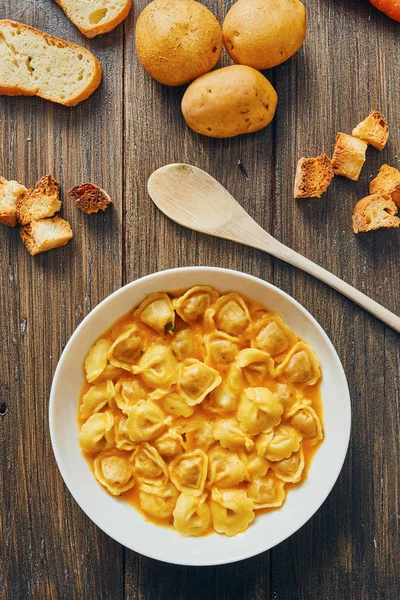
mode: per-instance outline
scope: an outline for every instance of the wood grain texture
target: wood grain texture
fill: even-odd
[[[26,252],[16,231],[0,227],[0,413],[8,409],[0,422],[0,600],[52,599],[201,600],[338,600],[397,600],[399,585],[399,443],[400,353],[399,336],[349,301],[313,278],[256,250],[191,232],[169,221],[153,205],[145,192],[149,173],[168,162],[187,162],[203,168],[220,181],[260,225],[286,244],[335,273],[398,314],[400,309],[399,231],[379,231],[355,238],[351,230],[351,210],[358,199],[367,194],[369,182],[384,162],[400,167],[399,26],[371,7],[366,0],[304,0],[308,10],[308,39],[297,56],[267,74],[278,90],[279,103],[275,122],[262,132],[229,140],[204,139],[186,128],[179,107],[184,88],[170,89],[153,82],[139,65],[134,48],[134,23],[148,1],[138,0],[124,25],[94,40],[85,40],[53,1],[2,0],[0,18],[12,18],[79,43],[92,50],[104,66],[104,79],[97,93],[74,109],[56,106],[36,98],[0,98],[0,174],[31,184],[48,171],[61,179],[64,190],[86,179],[103,186],[115,201],[110,211],[90,217],[81,213],[66,199],[62,214],[71,222],[75,237],[68,246],[33,258]],[[269,280],[296,298],[316,317],[333,341],[348,376],[353,406],[353,428],[349,454],[338,482],[322,508],[297,534],[267,553],[238,564],[208,568],[168,566],[124,549],[94,526],[73,501],[58,472],[50,446],[47,411],[52,376],[62,349],[77,325],[98,302],[123,283],[163,268],[205,264],[235,268]],[[374,107],[387,116],[391,133],[388,146],[381,154],[372,148],[358,183],[337,177],[323,199],[293,201],[294,168],[299,157],[331,152],[336,131],[350,131]],[[233,1],[205,0],[221,22]],[[237,165],[240,156],[250,177],[244,179]]]

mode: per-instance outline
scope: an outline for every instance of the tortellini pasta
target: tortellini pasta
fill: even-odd
[[[145,442],[139,445],[132,456],[133,463],[137,474],[141,481],[152,484],[166,484],[168,481],[168,467],[160,455],[156,448]]]
[[[246,530],[255,517],[253,509],[255,504],[252,499],[246,495],[246,491],[233,489],[223,490],[213,487],[212,492],[211,508],[212,520],[214,528],[218,533],[224,533],[230,537]]]
[[[161,435],[164,431],[168,422],[166,416],[160,408],[150,400],[140,400],[137,404],[130,409],[128,415],[128,420],[127,424],[129,436],[131,440],[137,442],[154,440]]]
[[[252,348],[244,349],[237,355],[236,360],[237,365],[241,368],[245,379],[250,386],[255,386],[262,385],[270,374],[273,376],[274,370],[274,362],[268,353]]]
[[[236,336],[244,331],[251,321],[250,313],[246,304],[239,294],[233,292],[220,297],[215,304],[214,308],[208,310],[213,311],[210,315],[216,325],[217,329],[229,334]]]
[[[154,446],[158,451],[160,455],[167,459],[171,459],[182,453],[184,450],[184,446],[182,436],[173,429],[170,430],[163,434],[154,441]]]
[[[204,536],[214,531],[231,537],[245,531],[260,512],[276,509],[283,505],[287,490],[303,481],[314,452],[323,439],[322,408],[319,395],[321,368],[312,348],[290,330],[281,317],[260,304],[235,292],[221,294],[209,286],[199,285],[186,290],[153,293],[112,326],[93,344],[85,359],[86,380],[81,392],[78,416],[79,426],[79,444],[99,483],[113,496],[120,496],[156,524],[171,527],[183,536]]]
[[[225,381],[218,386],[210,394],[206,404],[208,410],[218,413],[224,412],[222,413],[232,412],[236,410],[238,406],[240,398],[240,394],[243,387],[243,379],[241,369],[234,363],[229,366],[228,374]]]
[[[123,413],[128,414],[130,408],[136,404],[140,400],[145,400],[148,395],[140,383],[137,379],[120,379],[115,387],[115,401],[118,407]]]
[[[115,396],[115,389],[112,381],[106,381],[106,382],[96,385],[91,386],[87,393],[83,396],[80,408],[80,414],[83,419],[87,419],[93,414],[99,412],[107,403],[111,408],[112,402]]]
[[[283,407],[276,396],[268,388],[257,387],[245,389],[242,394],[237,416],[242,428],[253,435],[266,431],[276,426],[280,423],[283,411]]]
[[[184,329],[175,334],[171,346],[171,347],[176,356],[179,361],[182,361],[187,358],[191,356],[194,351],[194,337],[189,329]]]
[[[142,345],[142,340],[137,334],[137,329],[136,325],[133,325],[124,332],[117,338],[108,351],[107,358],[113,366],[131,371],[133,365],[140,356]]]
[[[239,421],[235,418],[220,420],[214,430],[214,436],[217,441],[219,441],[221,446],[232,451],[243,449],[250,452],[254,447],[254,442],[251,438],[241,427]]]
[[[94,473],[96,478],[112,495],[117,496],[133,487],[135,483],[133,469],[129,461],[125,457],[116,455],[112,452],[106,452],[98,455],[94,461]]]
[[[177,313],[183,321],[193,323],[203,316],[205,312],[218,298],[218,293],[213,288],[206,286],[195,286],[187,291],[184,295],[179,298],[173,300],[173,305]]]
[[[115,447],[121,450],[131,451],[136,447],[136,443],[131,440],[129,436],[128,428],[127,423],[128,419],[124,416],[115,419],[114,436],[115,434]]]
[[[310,346],[302,341],[296,344],[287,355],[281,365],[277,368],[276,373],[277,375],[284,374],[291,383],[305,383],[310,386],[315,384],[320,379],[321,375],[320,365],[318,360]]]
[[[265,477],[253,480],[248,487],[247,491],[248,495],[253,501],[255,510],[263,508],[275,508],[281,506],[285,499],[284,482],[278,479],[272,474],[268,473]]]
[[[293,427],[301,434],[303,438],[307,438],[309,442],[314,445],[315,444],[322,440],[323,436],[321,421],[315,411],[310,405],[309,401],[305,401],[290,411],[289,411],[287,416],[291,417],[290,422]]]
[[[175,319],[175,312],[171,300],[167,294],[163,293],[152,293],[142,302],[134,313],[134,316],[160,334],[168,333],[172,333],[174,329]]]
[[[252,341],[252,346],[268,353],[273,356],[285,352],[289,347],[293,335],[290,330],[279,316],[267,315],[261,319],[259,324],[257,324],[257,335]]]
[[[220,331],[215,331],[204,336],[204,340],[207,352],[205,361],[207,364],[220,363],[229,363],[234,360],[239,351],[239,346],[240,342],[239,338],[230,335]]]
[[[244,476],[245,466],[237,454],[224,449],[220,447],[214,447],[209,454],[209,470],[208,479],[211,485],[213,485],[219,488],[230,488],[239,484],[244,480]]]
[[[302,447],[298,451],[293,453],[290,457],[279,461],[272,462],[271,467],[276,477],[285,482],[296,483],[301,479],[305,463]]]
[[[79,435],[79,443],[82,449],[87,452],[101,452],[112,448],[114,441],[114,415],[109,411],[92,414],[82,426]]]
[[[256,442],[257,451],[260,455],[271,461],[280,461],[288,458],[299,449],[302,437],[294,428],[284,425],[280,425],[279,427],[266,433],[261,433]]]
[[[200,450],[196,450],[192,452],[181,454],[170,463],[169,468],[170,478],[180,492],[190,495],[199,496],[203,493],[207,476],[208,458],[204,451]]]
[[[196,359],[187,359],[180,364],[179,375],[178,390],[189,406],[194,406],[201,403],[207,395],[221,383],[222,379],[218,372],[214,369],[208,366]]]
[[[106,369],[108,361],[108,352],[112,344],[108,339],[100,338],[91,348],[86,356],[84,366],[88,383],[92,383],[101,376],[104,370]]]
[[[207,493],[196,497],[182,493],[179,497],[173,512],[175,529],[185,536],[200,536],[208,532],[211,525],[211,510],[207,502]]]
[[[162,345],[154,345],[148,348],[139,361],[137,365],[132,367],[133,373],[139,374],[142,379],[150,388],[163,390],[165,393],[169,391],[172,385],[176,383],[178,376],[178,364],[172,352],[169,348]]]
[[[173,484],[169,480],[169,482],[160,486],[160,485],[141,484],[139,493],[140,505],[143,511],[152,516],[158,519],[164,519],[170,517],[172,514],[176,505],[179,493]]]

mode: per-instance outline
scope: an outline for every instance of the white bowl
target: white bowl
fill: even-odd
[[[311,517],[322,504],[331,490],[339,474],[344,461],[349,441],[351,418],[350,398],[344,371],[332,343],[315,319],[295,300],[272,285],[252,276],[235,271],[208,267],[188,267],[159,272],[137,280],[116,291],[102,302],[83,320],[70,339],[59,361],[51,389],[49,418],[51,439],[56,460],[64,481],[77,503],[93,522],[114,539],[129,548],[146,556],[166,562],[184,565],[214,565],[238,561],[268,550],[294,533]],[[183,537],[176,531],[161,527],[147,521],[127,502],[111,496],[97,483],[81,453],[78,443],[78,423],[77,419],[78,399],[83,380],[83,363],[88,350],[98,337],[115,321],[153,292],[187,288],[200,284],[210,285],[221,291],[237,291],[259,301],[282,316],[292,330],[311,344],[322,364],[323,377],[321,390],[324,410],[325,439],[317,451],[305,482],[290,491],[282,508],[257,517],[248,530],[232,538],[216,534],[198,538]]]

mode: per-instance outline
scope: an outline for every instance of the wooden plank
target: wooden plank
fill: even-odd
[[[104,80],[99,91],[77,108],[64,108],[36,98],[0,98],[0,173],[31,185],[42,175],[50,172],[62,181],[63,195],[71,186],[84,180],[92,180],[108,189],[115,202],[112,209],[103,215],[86,216],[75,208],[71,200],[65,200],[62,215],[71,222],[75,237],[67,247],[32,258],[22,245],[17,231],[0,226],[0,242],[2,265],[0,284],[0,340],[2,371],[0,387],[1,401],[7,403],[8,413],[0,419],[0,539],[0,597],[5,599],[122,598],[122,563],[123,549],[94,526],[73,501],[58,472],[50,445],[47,411],[51,380],[62,349],[75,328],[91,308],[121,284],[121,262],[117,257],[121,254],[122,186],[122,27],[100,40],[87,41],[71,24],[56,4],[47,2],[23,3],[9,0],[1,11],[1,17],[13,18],[84,45],[97,55],[105,67]]]
[[[147,179],[154,169],[171,162],[185,162],[203,168],[225,185],[259,223],[268,230],[271,226],[272,161],[273,127],[249,136],[242,136],[228,140],[212,140],[197,135],[186,127],[180,112],[180,103],[184,88],[166,88],[153,81],[142,69],[135,54],[133,18],[131,14],[125,25],[125,181],[126,215],[124,226],[125,236],[125,282],[155,271],[179,266],[198,265],[211,265],[241,270],[271,280],[273,260],[261,252],[191,232],[170,221],[154,207],[146,192]],[[167,566],[127,551],[125,565],[125,592],[127,600],[177,598],[203,598],[207,596],[220,599],[238,596],[244,599],[257,600],[268,597],[269,570],[268,555],[263,555],[245,562],[240,569],[235,565],[211,569],[197,569]],[[222,22],[224,11],[224,2],[204,2]],[[249,180],[244,179],[237,165],[237,157],[241,157],[249,175]],[[148,2],[141,0],[136,3],[136,17]],[[225,54],[221,65],[230,64]]]
[[[291,61],[275,70],[280,106],[277,118],[275,234],[279,239],[354,285],[395,312],[399,312],[398,293],[400,278],[398,263],[398,231],[381,231],[357,237],[351,231],[351,212],[357,200],[368,194],[368,183],[385,161],[398,167],[400,90],[397,84],[397,68],[392,61],[393,51],[398,40],[398,27],[365,2],[315,2],[308,0],[308,38],[303,50]],[[399,363],[398,336],[362,310],[312,278],[281,264],[276,264],[276,283],[302,303],[322,324],[338,351],[348,377],[353,405],[353,425],[350,451],[338,483],[322,508],[297,534],[273,550],[271,566],[271,594],[276,600],[323,599],[395,598],[398,594],[399,537],[398,530],[399,413],[398,409]],[[292,196],[295,164],[300,156],[315,156],[324,151],[329,154],[337,131],[348,132],[374,108],[380,110],[388,117],[391,134],[390,143],[383,153],[369,147],[365,166],[357,183],[337,177],[322,199],[293,201]]]

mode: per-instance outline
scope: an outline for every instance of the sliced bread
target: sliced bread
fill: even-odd
[[[362,199],[356,204],[353,210],[353,230],[355,234],[359,233],[366,232],[382,228],[396,228],[400,226],[400,219],[396,215],[398,211],[395,204],[388,195],[382,194],[373,194]]]
[[[56,0],[67,16],[86,37],[91,38],[97,35],[110,31],[123,21],[129,13],[132,5],[132,0]]]
[[[27,189],[21,184],[14,180],[8,181],[4,178],[0,176],[0,222],[11,227],[16,227],[17,223],[17,204],[20,197]]]
[[[73,43],[49,35],[26,25],[8,20],[0,20],[0,94],[12,96],[23,95],[36,95],[48,100],[68,106],[72,106],[89,97],[100,84],[102,73],[100,64],[91,52]]]
[[[23,242],[32,256],[67,244],[73,236],[72,230],[70,224],[62,218],[57,216],[52,218],[36,220],[25,226],[20,229],[20,234]]]
[[[17,205],[17,216],[18,222],[22,225],[26,225],[32,221],[54,216],[61,208],[61,202],[59,199],[59,189],[60,183],[50,175],[46,175],[39,180],[34,189],[27,190],[18,198]]]

